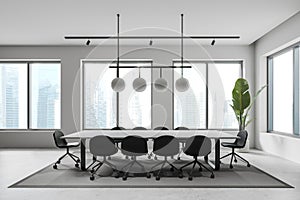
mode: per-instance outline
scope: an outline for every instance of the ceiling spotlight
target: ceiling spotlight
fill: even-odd
[[[86,45],[89,46],[90,42],[90,40],[87,40]]]
[[[215,43],[215,39],[213,39],[211,43],[212,47]]]
[[[149,42],[150,47],[151,45],[152,47],[153,42],[151,39]]]

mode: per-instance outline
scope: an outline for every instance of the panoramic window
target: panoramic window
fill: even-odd
[[[272,131],[299,135],[299,67],[299,46],[294,46],[268,57],[268,122],[268,131]]]
[[[183,64],[187,66],[189,65],[193,67],[184,69],[184,77],[188,79],[191,87],[185,92],[178,92],[174,85],[174,127],[183,126],[192,129],[238,129],[238,124],[234,112],[230,106],[232,99],[232,90],[237,79],[242,76],[242,62],[238,61],[219,61],[215,62],[197,61],[192,61],[191,62]],[[180,77],[181,69],[174,69],[174,83]],[[180,62],[175,62],[174,66],[181,66]]]
[[[232,91],[234,87],[236,80],[241,77],[242,72],[241,71],[241,63],[208,63],[208,84],[209,92],[208,96],[209,102],[208,110],[209,110],[208,114],[209,118],[208,129],[234,129],[238,128],[238,123],[234,112],[230,105],[232,102]]]
[[[60,62],[33,62],[19,61],[17,62],[0,62],[0,75],[1,79],[0,84],[0,129],[57,129],[61,127],[60,89],[61,85],[60,74]]]
[[[60,107],[61,103],[60,98],[61,91],[60,88],[60,63],[31,63],[30,66],[30,89],[31,93],[30,98],[30,128],[35,129],[59,129],[61,122],[61,111]]]
[[[174,85],[174,128],[182,126],[186,127],[190,129],[206,129],[206,63],[184,63],[184,66],[192,66],[192,68],[183,68],[183,77],[188,79],[190,86],[188,90],[184,92],[178,92]],[[181,77],[181,69],[177,67],[174,71],[174,84],[177,79]],[[174,65],[177,66],[181,66],[181,62],[175,62]]]
[[[111,89],[111,82],[116,76],[117,68],[108,68],[111,66],[116,66],[116,64],[109,61],[89,61],[87,60],[83,62],[84,86],[84,129],[110,129],[113,127],[117,126],[117,121],[120,127],[131,128],[138,126],[142,126],[146,128],[151,128],[151,84],[148,84],[146,88],[143,92],[136,92],[133,88],[132,84],[135,78],[139,78],[139,71],[138,67],[151,66],[151,62],[145,61],[124,61],[120,62],[120,68],[128,66],[136,68],[124,68],[119,70],[119,76],[125,80],[125,89],[117,95],[118,94]],[[151,68],[141,68],[140,73],[140,77],[145,79],[147,83],[151,82]]]
[[[27,80],[28,76],[27,75],[27,63],[0,63],[0,75],[1,79],[0,84],[0,129],[26,129],[27,127]]]

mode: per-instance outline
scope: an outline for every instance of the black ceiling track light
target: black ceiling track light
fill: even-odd
[[[211,43],[212,46],[216,45],[215,44],[215,39],[213,39]]]

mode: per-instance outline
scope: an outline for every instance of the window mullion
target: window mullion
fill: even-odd
[[[299,47],[295,47],[293,50],[293,89],[293,132],[295,135],[299,135]]]
[[[30,88],[30,77],[31,79],[30,72],[30,64],[31,63],[27,62],[27,129],[30,129],[30,110],[31,112],[30,105],[30,99],[31,101],[30,96],[31,93]]]
[[[268,62],[267,71],[268,69],[267,78],[268,87],[267,94],[268,92],[267,96],[268,100],[267,101],[267,116],[268,114],[267,121],[267,130],[268,132],[273,131],[273,58],[271,57],[266,61]]]

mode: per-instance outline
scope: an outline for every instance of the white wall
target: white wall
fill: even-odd
[[[256,90],[267,83],[267,56],[287,47],[300,41],[300,12],[299,12],[288,20],[280,25],[274,29],[257,41],[255,43],[255,76]],[[267,129],[267,91],[266,89],[258,99],[256,103],[255,116],[256,116],[255,131],[256,135],[255,140],[255,147],[268,152],[300,163],[300,157],[297,152],[300,152],[300,138],[289,136],[280,135],[272,133],[266,133]]]
[[[3,46],[0,49],[0,59],[61,59],[62,65],[62,118],[62,130],[66,133],[70,133],[79,130],[80,116],[80,94],[79,79],[80,59],[115,59],[116,53],[116,46],[100,46],[94,49],[94,47],[76,46],[66,47],[62,46]],[[249,46],[209,46],[201,47],[197,45],[185,46],[185,59],[237,59],[244,60],[245,75],[248,80],[253,91],[254,85],[254,49],[253,45]],[[176,46],[153,47],[153,48],[138,46],[124,46],[120,48],[121,54],[121,59],[153,59],[154,64],[172,65],[172,59],[179,59],[179,52],[180,48]],[[18,132],[14,132],[0,131],[0,147],[52,147],[54,146],[51,132],[32,131]],[[168,127],[172,127],[172,118],[171,114],[172,108],[172,102],[171,93],[166,93],[162,98],[160,94],[155,94],[157,102],[163,106],[167,112],[166,123]],[[250,146],[254,147],[254,124],[251,124],[248,129],[250,134]],[[156,119],[154,126],[157,126],[161,120],[158,114],[152,117]],[[166,76],[171,77],[167,73]]]

